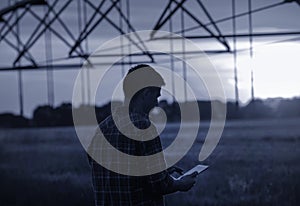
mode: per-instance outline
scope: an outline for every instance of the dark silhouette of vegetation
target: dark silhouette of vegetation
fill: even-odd
[[[29,126],[29,119],[26,118],[18,115],[16,115],[9,113],[2,113],[4,114],[0,114],[0,127],[24,127]]]
[[[288,99],[272,99],[262,100],[258,99],[250,102],[246,105],[238,108],[234,102],[226,102],[227,110],[226,119],[248,119],[271,118],[279,118],[300,117],[300,98]],[[72,107],[71,103],[64,103],[59,106],[54,108],[48,105],[39,106],[34,110],[32,119],[30,119],[20,116],[8,113],[0,114],[0,127],[42,127],[65,126],[73,126]],[[159,105],[165,112],[169,122],[177,122],[181,120],[180,109],[189,117],[188,121],[192,121],[198,118],[191,108],[192,102],[179,103],[177,102],[169,103],[165,100],[161,100]],[[92,124],[92,120],[86,119],[84,114],[88,111],[95,110],[96,118],[99,123],[111,114],[111,101],[103,106],[83,105],[73,109],[76,114],[81,117],[79,124],[85,125]],[[201,120],[209,120],[211,117],[211,101],[198,101]],[[112,102],[117,106],[121,106],[122,102]],[[216,101],[217,104],[223,104],[222,102]]]

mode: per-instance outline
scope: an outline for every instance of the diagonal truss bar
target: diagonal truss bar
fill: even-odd
[[[296,3],[300,6],[300,0],[284,0],[284,2],[289,3],[295,2]]]
[[[0,32],[4,34],[1,34],[0,41],[10,32],[13,32],[12,27],[16,26],[21,19],[26,13],[28,11],[28,7],[26,7],[24,11],[19,15],[18,16],[11,25],[8,24],[9,20],[10,22],[13,16],[13,11],[10,16],[7,20],[3,19],[1,20],[5,23],[4,24],[1,29]],[[4,33],[3,30],[4,32],[4,28],[7,26],[9,26],[12,28],[8,28]]]
[[[3,32],[5,27],[7,27],[7,30],[2,34],[0,34],[0,43],[2,40],[4,41],[12,48],[18,52],[19,54],[19,47],[10,42],[6,37],[9,33],[10,33],[15,36],[18,42],[19,46],[24,46],[24,45],[20,39],[18,34],[13,30],[13,27],[16,26],[23,17],[27,12],[29,8],[29,5],[44,5],[47,3],[43,0],[29,0],[25,1],[20,1],[11,6],[6,7],[6,8],[1,10],[0,13],[0,17],[2,22],[4,22],[4,23],[1,29],[0,28],[1,33]],[[14,12],[18,9],[22,9],[20,8],[24,8],[23,12],[19,15],[17,17],[11,25],[9,23],[14,15]],[[32,55],[31,56],[30,52],[25,52],[29,55],[27,56],[23,56],[35,66],[37,66]],[[5,15],[9,13],[11,13],[11,15],[6,19],[2,17]]]
[[[19,50],[17,46],[12,43],[11,44],[11,40],[10,42],[7,38],[4,38],[3,41],[4,41],[12,48],[18,52],[19,52]],[[26,56],[25,55],[26,60],[27,58],[28,60],[33,63],[34,66],[37,66],[34,60],[32,62],[31,60],[31,58]]]
[[[246,12],[240,13],[233,16],[231,16],[219,19],[214,21],[215,25],[216,24],[228,21],[234,19],[232,18],[237,18],[242,17],[248,15],[249,12],[248,11]],[[269,5],[252,10],[251,9],[251,13],[255,13],[258,12],[272,8],[282,5],[287,2],[280,2],[278,3],[277,3]],[[201,28],[201,26],[199,25],[197,26],[195,26],[184,29],[185,32],[189,31],[193,31],[193,30]],[[210,22],[203,25],[208,26],[212,25],[212,22]],[[184,30],[179,30],[175,32],[173,32],[177,34],[182,32]]]
[[[222,34],[219,28],[214,21],[212,17],[204,5],[201,1],[202,0],[197,0],[198,3],[210,21],[215,29],[218,33],[219,36],[221,36],[220,40],[222,41],[224,45],[227,49],[229,51],[230,51],[230,47],[224,36]]]
[[[80,34],[75,43],[73,47],[72,45],[71,51],[70,49],[69,55],[71,55],[86,37],[95,29],[97,25],[103,21],[103,20],[115,6],[119,1],[120,0],[115,0],[117,1],[113,1],[113,2],[109,8],[103,13],[103,16],[99,17],[101,18],[97,20],[92,27],[93,28],[91,28],[87,31],[87,27],[85,27],[85,30],[86,32],[83,32]]]
[[[4,9],[8,11],[5,12],[10,12],[15,10],[12,9],[16,9],[20,8],[26,5],[26,4],[23,5],[22,3],[23,6],[17,6],[12,8]],[[40,22],[39,24],[33,32],[34,35],[38,30],[40,27],[42,23]],[[45,15],[44,19],[46,19],[49,14],[49,12]],[[53,5],[54,8],[54,5],[59,1],[57,0],[56,1]],[[29,8],[28,6],[26,10],[29,10]],[[32,35],[31,38],[33,37]],[[16,23],[17,25],[17,22]]]
[[[28,45],[32,39],[38,31],[43,23],[42,22],[41,20],[39,23],[33,31],[32,34],[34,35],[31,35],[25,44],[26,45],[21,46],[23,47],[23,50],[21,51],[19,51],[19,53],[13,64],[15,65],[28,50],[25,50],[25,49]],[[48,11],[45,16],[43,20],[44,22],[45,20],[48,16],[50,12],[51,11]],[[58,0],[56,0],[53,5],[53,8],[57,2],[58,4]],[[27,9],[31,14],[31,11],[29,7]],[[46,5],[48,5],[47,3]]]
[[[123,13],[119,6],[117,5],[116,4],[116,8],[120,14],[122,18],[127,24],[130,30],[134,32],[134,34],[138,40],[141,44],[144,49],[140,48],[138,44],[128,36],[126,34],[126,38],[130,39],[128,40],[130,41],[142,51],[146,55],[150,57],[148,58],[150,58],[152,62],[154,62],[154,58],[152,57],[151,53],[148,52],[148,48],[147,47],[144,43],[144,42],[138,34],[137,34],[135,29],[130,22]],[[125,34],[125,32],[123,31],[120,33]]]
[[[8,20],[3,19],[4,24],[2,28],[3,30],[6,26],[7,28],[7,29],[4,34],[0,34],[0,41],[4,40],[9,46],[18,52],[19,52],[19,48],[8,40],[6,37],[10,32],[15,36],[17,40],[19,45],[23,46],[23,44],[19,37],[19,36],[13,29],[13,27],[17,25],[21,18],[24,16],[28,9],[26,7],[25,10],[20,14],[22,15],[18,15],[14,22],[10,26],[9,22],[13,16],[13,12],[11,15],[8,19]],[[25,58],[31,62],[32,62],[32,64],[36,66],[36,64],[34,60],[32,55],[28,52],[28,56],[25,56]]]
[[[37,39],[39,39],[44,32],[48,29],[49,29],[53,32],[55,32],[55,30],[51,29],[50,25],[54,22],[57,18],[66,8],[71,2],[73,0],[70,0],[66,2],[58,12],[57,15],[52,18],[48,23],[45,23],[45,20],[48,16],[51,10],[53,9],[54,5],[54,3],[52,6],[48,5],[49,8],[46,14],[42,20],[42,22],[40,22],[37,28],[39,29],[43,23],[46,26],[37,34],[35,39],[31,41],[32,37],[28,39],[28,40],[23,48],[23,49],[18,56],[14,62],[15,63],[19,61],[20,59],[24,54],[27,51],[33,46]],[[33,15],[34,11],[33,13],[30,9],[29,12],[30,10]],[[56,34],[58,34],[57,31]],[[56,0],[55,2],[57,2]]]
[[[107,16],[103,17],[116,29],[122,34],[125,34],[125,32],[117,25],[109,18]],[[99,14],[103,16],[103,13],[98,9],[90,2],[88,0],[86,1],[93,9],[97,9],[96,10]],[[129,40],[131,42],[136,46],[142,51],[143,51],[143,47],[142,49],[137,43],[133,41],[130,37],[126,36]]]
[[[170,0],[167,6],[164,10],[158,21],[155,26],[154,25],[153,32],[151,34],[151,39],[154,36],[157,31],[158,30],[171,18],[174,14],[183,4],[186,0],[183,0],[179,3],[176,2],[177,4],[175,8],[170,12],[164,20],[162,20],[164,15],[166,15],[164,14],[168,12],[167,11],[170,7],[172,2],[174,1],[172,0]]]
[[[18,42],[18,43],[20,46],[24,46],[24,45],[20,39],[18,34],[14,31],[12,26],[7,23],[9,22],[4,21],[7,26],[11,32],[16,38]],[[1,40],[4,40],[8,45],[19,53],[20,52],[19,47],[18,47],[14,44],[10,42],[7,38],[7,37],[1,35]],[[33,56],[28,52],[26,52],[28,56],[24,56],[27,60],[31,62],[34,66],[37,66],[36,62],[34,60]]]
[[[170,0],[178,5],[170,12],[168,16],[164,19],[161,16],[161,21],[158,22],[153,29],[154,30],[151,34],[151,39],[155,35],[156,31],[157,30],[161,28],[174,14],[179,8],[180,8],[197,23],[201,26],[199,27],[203,27],[205,31],[206,31],[213,37],[218,40],[221,44],[225,46],[228,51],[230,50],[230,48],[228,44],[222,39],[223,37],[219,35],[218,36],[216,35],[208,28],[197,18],[188,10],[183,6],[183,4],[185,1],[186,0],[181,0],[183,1],[179,2],[175,0]],[[169,7],[170,7],[170,5],[166,5]]]
[[[57,15],[57,14],[53,9],[52,12],[54,15],[55,16],[57,16],[57,20],[61,25],[63,28],[67,33],[74,42],[76,40],[74,35],[72,33],[68,28],[64,22],[60,19],[59,15]],[[83,51],[81,47],[81,44],[80,47],[81,51]]]
[[[4,19],[0,17],[0,23],[6,21],[10,21],[12,19],[13,15],[13,13],[11,13],[9,17],[8,16],[7,20]],[[0,29],[0,33],[2,33],[3,32],[6,25],[2,25],[2,27]]]
[[[168,11],[170,6],[171,6],[172,1],[170,0],[169,1],[167,5],[161,14],[161,15],[158,20],[154,27],[154,28],[158,27],[159,24],[162,24],[160,23],[165,15],[166,13],[167,15],[167,11]],[[151,34],[152,37],[155,33],[152,33],[154,34]]]
[[[55,30],[48,24],[47,24],[44,20],[42,24],[54,34],[69,47],[71,48],[72,45],[60,34]],[[41,21],[43,20],[35,13],[31,10],[28,11],[38,20]],[[38,38],[45,32],[43,32],[36,38]],[[57,14],[56,14],[57,16],[59,15]]]
[[[180,5],[181,9],[188,15],[205,30],[213,37],[216,39],[228,49],[227,46],[228,45],[225,45],[221,38],[222,38],[221,36],[217,36],[208,28],[197,18],[188,10],[182,5]],[[179,4],[176,0],[173,0],[178,6]]]
[[[78,39],[80,39],[82,36],[86,31],[91,24],[95,17],[96,17],[97,13],[97,12],[95,9],[94,12],[88,21],[86,21],[84,29],[83,29],[79,35]],[[101,8],[104,4],[106,0],[102,0],[104,1],[101,1],[97,8],[98,9],[100,10]],[[85,1],[86,4],[87,2],[87,0],[83,0]]]
[[[5,8],[1,10],[0,11],[0,18],[3,18],[4,15],[11,12],[16,10],[20,8],[22,8],[28,5],[28,4],[33,5],[46,5],[46,1],[44,0],[21,0],[23,1],[19,1],[12,5]]]
[[[79,31],[80,33],[78,38],[77,39],[80,39],[82,36],[86,31],[89,27],[93,21],[97,14],[97,12],[95,9],[94,12],[88,21],[87,20],[86,18],[85,20],[85,27],[84,27],[82,31],[81,29],[81,25],[80,27],[80,31]],[[102,0],[98,6],[98,7],[96,8],[100,10],[101,8],[104,4],[106,0]],[[86,4],[84,4],[85,11],[86,13]],[[87,0],[84,0],[85,3],[87,3]],[[74,41],[75,42],[76,42],[76,38]],[[71,46],[71,47],[72,48],[74,45]],[[86,16],[84,17],[85,19],[86,17]],[[81,55],[84,56],[84,55],[85,54]],[[84,57],[85,59],[87,58],[85,57]],[[86,45],[87,47],[87,42]],[[71,55],[70,53],[69,56]],[[80,45],[81,47],[81,44]]]

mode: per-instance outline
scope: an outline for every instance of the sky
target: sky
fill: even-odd
[[[249,43],[249,38],[238,38],[237,43],[237,65],[239,100],[244,105],[251,99],[251,67],[254,73],[254,93],[256,98],[273,98],[277,97],[290,98],[300,96],[300,84],[298,72],[300,65],[299,55],[300,51],[300,35],[296,36],[270,37],[266,38],[258,37],[253,38],[253,58],[250,60]],[[253,32],[275,32],[300,31],[300,6],[295,3],[286,3],[286,4],[253,14]],[[47,104],[47,91],[46,70],[35,71],[22,71],[24,106],[24,115],[30,117],[37,106]],[[154,26],[168,1],[129,0],[130,6],[130,20],[136,31],[153,29]],[[18,114],[19,110],[17,71],[0,71],[0,78],[0,113],[7,112]],[[235,100],[234,86],[233,55],[226,52],[226,54],[211,55],[207,56],[216,70],[219,74],[223,84],[227,100]],[[67,70],[54,70],[54,103],[56,107],[64,102],[70,102],[72,98],[73,88],[79,69],[71,69]],[[104,43],[120,35],[121,34],[104,20],[88,37],[88,48],[91,53]],[[214,20],[232,16],[231,0],[218,1],[214,0],[202,0]],[[78,37],[78,18],[77,1],[72,1],[61,17],[71,31],[73,36]],[[32,15],[26,14],[21,20],[19,37],[24,43],[29,38],[38,22]],[[2,40],[0,44],[0,68],[11,67],[13,61],[16,57],[16,52]],[[55,59],[67,57],[69,49],[52,33],[51,37],[53,58]],[[29,51],[38,62],[45,62],[45,37],[43,34]],[[194,90],[198,99],[207,99],[206,90],[193,73],[188,73],[188,80]],[[195,0],[190,0],[183,5],[204,23],[209,21]],[[202,50],[224,49],[222,45],[215,40],[191,40]],[[237,33],[248,33],[248,16],[237,18],[236,25]],[[96,100],[98,104],[106,103],[109,99],[112,92],[108,85],[107,89],[100,90]],[[107,80],[107,84],[115,84],[121,80],[122,76],[121,68],[113,70]],[[222,34],[232,34],[232,21],[226,21],[218,24]],[[254,9],[279,2],[274,0],[252,0],[252,8]],[[248,8],[248,0],[238,0],[236,4],[236,13],[246,12]],[[69,36],[57,21],[52,25],[68,42],[72,42]],[[180,22],[180,11],[178,11],[172,20],[173,31],[179,30],[181,26]],[[116,25],[120,25],[119,16],[114,8],[108,16]],[[203,35],[207,34],[202,28],[184,33],[188,35]],[[186,15],[184,20],[186,29],[197,24]],[[41,17],[45,14],[44,8],[36,6],[31,9]],[[170,67],[169,60],[159,61],[156,66]],[[70,60],[58,61],[54,63],[80,63],[76,58]],[[181,63],[176,63],[175,70],[182,74]],[[87,10],[87,18],[91,17],[93,10],[88,5]],[[12,34],[8,34],[6,38],[12,42],[17,41]],[[60,9],[64,2],[60,0],[56,7],[55,12]],[[0,10],[8,5],[7,1],[1,1]],[[169,22],[160,30],[169,31]],[[169,41],[161,43],[161,47],[169,47]],[[0,22],[1,34],[7,29]],[[109,1],[103,5],[103,11],[109,7]],[[125,0],[121,1],[123,10],[126,11]],[[229,45],[233,47],[232,38],[227,38]],[[171,98],[165,92],[161,99]],[[23,58],[20,64],[25,65],[29,63]],[[127,29],[123,20],[123,29]],[[87,98],[87,92],[85,92],[85,102]],[[182,92],[182,87],[176,89]],[[9,14],[3,17],[8,18]],[[18,12],[22,13],[22,8]],[[183,101],[182,97],[178,99]]]

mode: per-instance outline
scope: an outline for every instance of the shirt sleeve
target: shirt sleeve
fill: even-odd
[[[148,188],[150,189],[152,193],[156,193],[161,195],[168,194],[174,191],[172,190],[174,180],[167,171],[166,168],[166,164],[164,156],[160,138],[157,134],[157,132],[155,128],[151,129],[153,130],[148,131],[152,133],[147,135],[157,136],[155,138],[147,141],[141,141],[140,144],[140,155],[146,156],[146,166],[149,171],[153,171],[157,169],[158,168],[165,168],[162,171],[154,174],[148,175],[144,178],[146,179]],[[147,156],[155,154],[160,152],[160,155],[156,155],[154,160],[153,157],[148,159]]]

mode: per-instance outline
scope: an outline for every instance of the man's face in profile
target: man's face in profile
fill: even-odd
[[[147,89],[144,94],[144,106],[146,110],[146,112],[148,112],[155,107],[158,106],[158,99],[161,95],[161,88],[157,87],[152,87],[148,89]]]

